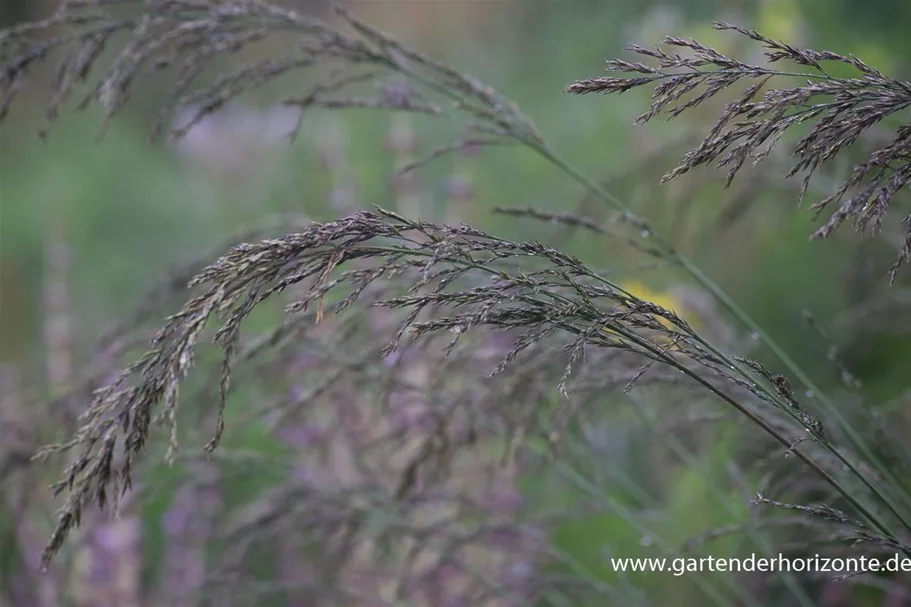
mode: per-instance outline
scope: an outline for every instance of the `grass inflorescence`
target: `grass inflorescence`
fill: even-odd
[[[82,83],[89,87],[78,106],[101,105],[106,123],[124,107],[144,79],[167,70],[174,76],[150,134],[176,140],[241,94],[286,75],[306,72],[318,82],[282,104],[299,110],[365,108],[433,116],[454,122],[467,136],[402,165],[401,174],[460,150],[509,143],[530,149],[577,181],[620,218],[609,228],[583,215],[521,207],[497,207],[499,215],[556,223],[619,239],[641,254],[680,269],[774,355],[767,363],[742,355],[681,313],[638,296],[608,274],[544,242],[506,240],[467,225],[443,225],[377,208],[321,223],[295,219],[292,232],[265,240],[244,236],[224,254],[194,261],[164,284],[157,297],[100,341],[120,354],[147,332],[146,322],[175,295],[189,298],[156,332],[143,353],[126,367],[92,369],[64,399],[85,404],[71,439],[42,448],[35,459],[72,457],[52,489],[66,497],[41,560],[46,567],[92,508],[113,508],[130,489],[157,427],[167,430],[166,462],[186,461],[209,475],[213,460],[276,467],[240,450],[223,450],[231,394],[273,381],[294,386],[279,398],[265,398],[248,414],[278,434],[291,418],[301,423],[300,451],[318,451],[322,460],[344,459],[345,480],[327,481],[326,471],[281,469],[280,477],[301,477],[270,489],[219,529],[225,550],[207,578],[205,590],[212,598],[244,585],[244,564],[291,529],[305,528],[320,557],[305,565],[307,593],[332,602],[389,591],[398,599],[442,605],[439,591],[455,578],[476,605],[542,600],[568,604],[576,589],[546,567],[558,561],[600,598],[617,592],[539,536],[558,516],[550,512],[531,517],[476,486],[461,487],[460,465],[484,471],[476,476],[505,487],[523,455],[542,462],[604,509],[610,500],[567,465],[608,394],[623,398],[648,385],[684,391],[688,404],[663,414],[665,447],[688,463],[693,459],[676,434],[685,428],[724,421],[748,424],[757,454],[731,464],[731,476],[750,486],[749,473],[763,474],[763,489],[751,486],[754,504],[798,512],[812,542],[824,537],[835,545],[911,555],[911,495],[900,479],[907,473],[885,463],[842,409],[722,289],[618,198],[563,160],[515,104],[489,86],[415,51],[339,9],[344,28],[262,1],[161,0],[69,0],[49,19],[0,31],[0,118],[4,117],[32,70],[59,50],[67,50],[53,79],[46,129]],[[668,36],[664,48],[629,47],[655,64],[610,60],[607,69],[628,75],[579,80],[565,88],[569,93],[617,93],[653,85],[650,107],[638,120],[679,115],[745,81],[749,86],[725,108],[708,135],[664,180],[713,162],[726,169],[729,184],[747,160],[762,161],[791,128],[807,127],[793,149],[798,159],[788,176],[804,174],[802,196],[818,168],[851,146],[871,127],[897,116],[911,104],[911,85],[888,77],[855,57],[794,47],[739,26],[715,23],[765,45],[769,63],[788,60],[809,71],[789,72],[743,62],[693,40]],[[878,233],[897,195],[911,178],[908,124],[854,168],[850,177],[813,206],[817,212],[839,205],[815,236],[824,237],[849,218]],[[291,36],[288,56],[269,58],[199,83],[218,58],[272,36]],[[204,458],[187,457],[179,451],[182,419],[215,411]],[[283,322],[271,331],[247,334],[250,316],[284,297]],[[770,522],[756,520],[708,532],[679,551],[743,531],[755,540]],[[608,506],[649,537],[657,535],[649,521],[613,502]],[[890,272],[892,281],[911,253],[910,231]],[[792,577],[782,580],[799,604],[813,604]],[[525,572],[509,582],[505,565],[521,557]],[[695,583],[719,604],[725,603],[710,582],[697,576]],[[799,87],[771,89],[773,78],[803,78]],[[748,605],[753,599],[730,580],[720,584]],[[827,61],[850,67],[855,77],[832,76]],[[794,473],[782,472],[781,457],[792,458]],[[202,388],[193,380],[196,367],[205,369]],[[173,122],[184,108],[192,108],[188,121]],[[777,490],[795,503],[766,498]],[[198,406],[187,411],[187,393]]]

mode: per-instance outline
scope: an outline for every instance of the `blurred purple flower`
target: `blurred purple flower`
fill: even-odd
[[[461,150],[462,155],[470,158],[475,157],[481,153],[483,146],[473,140],[466,140],[463,144]]]
[[[284,142],[297,126],[300,111],[292,107],[280,106],[264,111],[237,105],[206,116],[193,125],[185,135],[175,143],[178,153],[212,170],[232,172],[245,170],[256,164],[263,149],[276,146]],[[173,126],[179,128],[187,124],[195,114],[196,108],[184,108],[179,111]]]
[[[298,423],[284,423],[280,425],[276,431],[276,436],[290,447],[299,448],[305,448],[315,444],[322,443],[327,439],[329,434],[328,430],[324,425],[314,422],[300,422]]]
[[[513,487],[503,486],[499,486],[485,493],[481,500],[482,505],[487,508],[493,513],[499,515],[512,515],[522,506],[523,500],[521,493]]]
[[[473,200],[475,196],[475,189],[470,177],[463,175],[452,175],[447,182],[447,194],[452,200],[466,202]]]
[[[393,416],[393,422],[395,427],[398,431],[417,430],[428,430],[433,424],[433,417],[428,409],[422,405],[412,404],[398,407]]]
[[[178,535],[189,526],[190,516],[190,512],[188,508],[178,503],[166,511],[162,520],[164,532],[170,536],[174,536]]]

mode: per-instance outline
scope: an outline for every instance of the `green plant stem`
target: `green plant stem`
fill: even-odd
[[[624,327],[619,325],[610,328],[650,352],[654,356],[684,373],[732,406],[784,446],[789,452],[793,453],[830,485],[879,531],[887,537],[900,543],[900,539],[884,521],[858,499],[827,471],[761,417],[733,399],[708,381],[677,361],[665,352]],[[902,551],[911,558],[911,549],[903,548]]]
[[[826,470],[785,436],[760,416],[732,398],[668,354],[666,350],[660,348],[618,323],[609,323],[606,327],[647,352],[655,359],[676,368],[721,398],[765,431],[810,467],[827,483],[831,486],[880,532],[897,543],[901,543],[898,535],[874,512],[860,501]],[[868,484],[875,496],[885,503],[904,525],[908,523],[892,507],[887,497],[870,484]],[[546,292],[542,294],[567,304],[572,304],[570,299],[558,294]],[[863,475],[854,466],[849,466],[850,470],[863,479]],[[493,273],[491,269],[473,264],[468,265]],[[911,549],[902,548],[906,555],[911,557]]]
[[[657,546],[667,554],[674,554],[674,548],[657,533],[643,524],[634,516],[633,512],[599,486],[589,480],[565,462],[557,461],[554,465],[556,472],[572,483],[578,488],[595,500],[608,505],[611,512],[616,514],[643,536],[650,536]],[[691,578],[712,602],[720,606],[725,606],[731,604],[700,571]],[[726,585],[747,604],[756,605],[758,600],[743,588],[732,586],[729,580]],[[537,441],[529,441],[528,446],[533,453],[543,456],[547,453],[548,446]]]
[[[900,538],[879,516],[848,491],[838,480],[796,445],[760,416],[732,398],[658,347],[620,324],[610,323],[605,327],[648,353],[650,357],[676,368],[721,398],[761,428],[805,463],[860,513],[875,528],[889,538],[900,543]],[[824,446],[844,463],[846,467],[862,480],[876,498],[883,502],[905,527],[909,526],[907,520],[894,508],[889,499],[852,464],[830,445],[820,442]],[[697,336],[697,338],[726,364],[746,377],[750,377],[737,363]],[[379,251],[397,254],[403,253],[420,256],[430,255],[429,253],[391,246],[371,247]],[[460,259],[459,263],[486,273],[497,275],[495,270],[469,259]],[[787,411],[787,406],[763,385],[753,381],[771,400]],[[571,299],[556,293],[544,292],[540,294],[563,304],[572,304]],[[606,284],[619,289],[601,276],[592,275]],[[521,297],[540,304],[534,297]],[[911,549],[903,549],[910,558]]]
[[[832,415],[842,428],[853,434],[857,444],[866,451],[865,455],[876,464],[880,461],[867,449],[866,445],[841,415],[837,408],[812,382],[781,348],[756,325],[744,311],[744,317],[753,324],[751,328],[762,338],[766,339],[765,343],[785,365],[794,372],[795,376],[810,389],[820,395],[820,400],[825,403],[828,414]],[[911,530],[911,523],[891,502],[878,486],[874,484],[868,475],[863,474],[841,451],[827,441],[820,440],[820,444],[835,457],[861,481],[872,493],[878,497],[889,510],[907,530]],[[743,373],[742,367],[729,357],[725,355],[706,342],[699,340],[724,360],[726,364],[733,366]],[[764,386],[759,385],[768,397],[780,400]],[[888,478],[894,487],[901,487],[897,480],[889,473]],[[728,297],[725,293],[719,289],[717,297]],[[781,407],[790,413],[790,408],[783,402]],[[697,267],[692,266],[692,271],[702,273]],[[735,302],[730,301],[730,305],[739,310]],[[906,494],[902,489],[903,498]]]
[[[665,443],[680,459],[687,466],[699,475],[705,486],[715,499],[732,517],[736,517],[737,513],[731,505],[727,495],[720,491],[716,483],[711,481],[702,463],[672,434],[668,433],[661,436]],[[797,581],[791,572],[782,572],[783,581],[798,602],[806,607],[815,607],[814,603]],[[747,536],[768,556],[774,556],[773,549],[755,524],[750,520],[744,527]],[[658,434],[653,416],[645,413],[639,403],[630,394],[625,395],[632,404],[636,414],[639,418],[653,433]]]
[[[726,293],[693,262],[678,252],[657,235],[653,235],[655,244],[665,250],[666,254],[692,277],[702,287],[714,297],[758,338],[807,389],[812,392],[831,418],[836,422],[855,448],[869,460],[881,475],[900,491],[905,506],[911,506],[911,498],[896,478],[874,454],[840,412],[837,407],[771,337]],[[616,210],[630,216],[635,215],[616,197],[543,145],[532,142],[525,142],[542,156]],[[892,512],[897,514],[897,510],[888,498],[839,453],[838,458],[851,468],[864,483],[882,499]],[[911,530],[911,525],[903,517],[899,517],[906,529]]]
[[[839,426],[851,443],[900,494],[905,507],[911,507],[911,497],[890,471],[870,449],[842,415],[836,406],[770,336],[716,283],[693,262],[675,250],[669,243],[654,232],[646,220],[635,215],[622,201],[551,150],[544,141],[530,135],[513,136],[580,184],[601,200],[626,216],[636,220],[647,229],[655,245],[660,248],[669,260],[675,263],[685,271],[756,336],[808,390],[815,394],[818,401]],[[889,497],[839,452],[833,449],[835,456],[895,515],[906,529],[911,531],[911,523],[902,515]],[[457,102],[464,101],[460,95],[408,68],[390,61],[389,67]],[[861,512],[869,512],[824,470],[813,462],[813,467],[831,481],[833,486],[853,504],[861,507]],[[743,375],[747,373],[739,364],[731,360],[731,366]],[[791,447],[787,440],[779,437],[787,447]]]

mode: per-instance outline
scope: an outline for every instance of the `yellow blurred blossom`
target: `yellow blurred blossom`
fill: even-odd
[[[690,323],[695,330],[700,324],[687,316],[692,316],[691,312],[682,300],[670,292],[653,290],[639,280],[632,280],[617,284],[632,296],[646,302],[649,302],[673,312],[678,316]],[[654,317],[661,324],[671,330],[677,329],[672,322],[664,318]],[[662,336],[657,340],[664,343],[669,341],[666,336]]]
[[[665,292],[654,291],[640,281],[633,280],[628,282],[619,284],[619,286],[636,298],[655,304],[663,308],[672,311],[682,318],[685,313],[685,306],[672,294]],[[669,328],[673,327],[672,323],[664,318],[657,319],[664,325]]]

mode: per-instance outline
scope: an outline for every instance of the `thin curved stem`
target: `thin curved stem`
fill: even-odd
[[[686,272],[765,345],[806,389],[812,392],[829,417],[834,420],[855,449],[866,458],[881,476],[898,492],[905,507],[911,509],[911,496],[892,473],[872,451],[840,412],[835,404],[809,377],[791,357],[716,283],[701,270],[694,262],[678,252],[663,238],[652,230],[648,221],[635,215],[621,200],[552,151],[543,141],[527,135],[514,134],[514,138],[534,151],[588,190],[599,199],[627,217],[633,219],[648,229],[654,246]],[[899,511],[890,498],[841,453],[836,450],[834,455],[895,515],[906,529],[911,531],[911,523]],[[394,68],[418,82],[455,101],[463,100],[459,94],[404,66],[398,65]],[[814,462],[813,466],[842,494],[863,513],[869,513],[868,509],[858,502],[830,475]],[[740,364],[732,361],[732,366],[741,374],[748,373]]]
[[[723,289],[703,272],[695,263],[676,251],[658,235],[654,235],[654,244],[662,250],[745,326],[775,355],[794,377],[816,396],[816,400],[823,406],[827,415],[833,419],[851,443],[901,495],[904,506],[911,506],[911,497],[891,472],[869,448],[859,435],[840,412],[835,404],[809,377],[800,367]],[[563,171],[617,211],[633,216],[628,207],[616,197],[543,145],[526,142],[542,156]],[[838,456],[859,478],[879,496],[894,514],[897,510],[888,498],[852,465],[847,462],[843,456]],[[911,531],[911,525],[901,516],[902,524]]]

